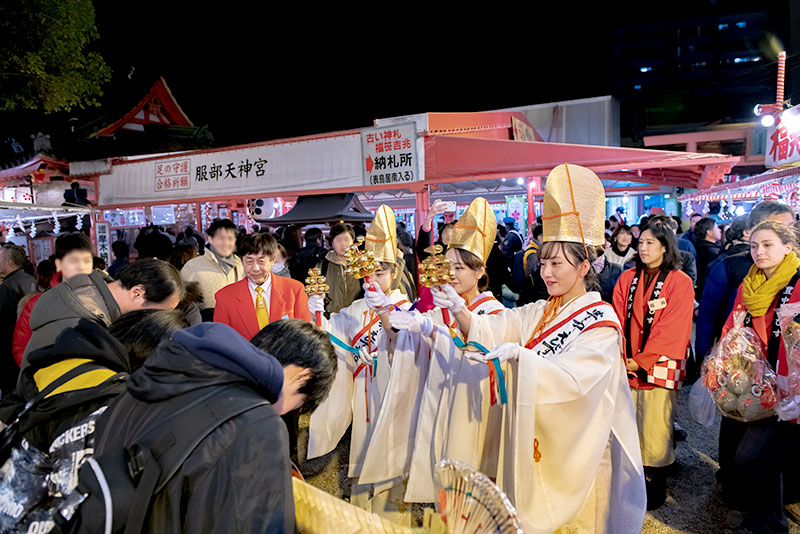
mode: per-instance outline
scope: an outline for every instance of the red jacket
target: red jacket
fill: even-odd
[[[32,335],[32,330],[30,327],[30,316],[33,308],[43,293],[40,293],[33,296],[23,307],[17,320],[12,341],[12,353],[16,362],[20,367],[25,349]],[[54,287],[62,281],[61,272],[57,272],[51,280],[50,287]]]
[[[634,361],[645,371],[650,372],[653,367],[662,355],[674,360],[680,360],[686,358],[686,350],[690,340],[692,325],[694,294],[692,280],[681,271],[676,270],[669,273],[665,280],[661,295],[666,301],[666,307],[654,312],[654,319],[646,345],[638,353],[649,298],[652,294],[657,278],[654,278],[649,287],[645,288],[640,282],[634,297],[630,333]],[[614,289],[613,304],[621,325],[625,327],[627,308],[627,301],[632,280],[636,272],[636,268],[623,271]],[[629,377],[630,386],[639,389],[654,389],[654,385]]]
[[[215,294],[216,304],[214,311],[214,321],[229,325],[247,339],[251,339],[260,331],[256,314],[253,298],[248,286],[248,282],[246,278],[223,288]],[[270,323],[285,318],[297,318],[311,322],[311,315],[308,309],[308,298],[304,290],[303,284],[293,279],[270,274],[272,278],[270,302],[268,306]]]

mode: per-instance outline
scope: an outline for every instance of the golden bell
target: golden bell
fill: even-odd
[[[481,260],[485,265],[494,244],[497,230],[497,219],[487,200],[481,197],[476,197],[466,211],[455,224],[448,248],[457,248],[465,250],[473,254]]]
[[[386,205],[380,205],[366,235],[365,244],[365,250],[369,253],[371,252],[377,262],[396,264],[397,244],[396,218],[392,209]]]
[[[565,163],[554,168],[548,176],[545,187],[542,218],[543,226],[543,242],[554,241],[574,242],[586,245],[600,246],[604,245],[605,221],[605,192],[601,181],[593,171],[584,167]]]

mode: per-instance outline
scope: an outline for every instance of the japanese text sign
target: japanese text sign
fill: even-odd
[[[109,224],[104,222],[100,222],[95,225],[97,256],[103,259],[106,263],[106,265],[110,265],[111,261],[110,248],[110,237]]]
[[[378,186],[392,184],[412,182],[419,180],[418,163],[416,148],[416,126],[413,122],[386,127],[366,129],[362,130],[361,135],[363,162],[363,181],[364,185]]]
[[[800,161],[800,110],[796,107],[785,110],[778,116],[774,125],[767,130],[767,147],[765,159],[765,165],[768,167],[778,167],[788,163]]]

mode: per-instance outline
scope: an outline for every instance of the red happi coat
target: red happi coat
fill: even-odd
[[[658,276],[654,277],[648,288],[644,286],[644,276],[641,277],[634,298],[630,332],[625,332],[626,336],[630,335],[634,361],[651,376],[656,364],[662,356],[672,360],[685,360],[691,334],[694,298],[694,291],[691,279],[683,271],[673,270],[666,277],[660,296],[666,300],[666,307],[655,311],[654,319],[646,345],[639,350],[644,323],[650,299]],[[614,289],[613,304],[621,325],[625,328],[627,304],[631,283],[637,271],[633,268],[622,273]],[[638,377],[628,377],[631,388],[646,390],[655,389],[656,385],[643,380]]]

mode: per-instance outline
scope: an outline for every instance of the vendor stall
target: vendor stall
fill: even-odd
[[[367,198],[383,201],[382,195],[409,199],[407,208],[414,207],[417,225],[435,192],[451,187],[473,197],[483,193],[483,189],[502,188],[503,180],[524,183],[528,205],[533,205],[542,191],[542,177],[564,160],[590,168],[606,181],[607,189],[659,191],[659,186],[708,187],[720,181],[739,158],[724,155],[536,142],[526,135],[515,141],[515,133],[525,128],[514,127],[515,121],[525,121],[522,114],[514,112],[490,112],[486,113],[435,113],[376,120],[375,127],[230,147],[147,157],[110,159],[105,171],[93,174],[98,190],[98,205],[104,210],[140,207],[146,210],[155,206],[182,203],[195,205],[196,219],[201,227],[202,202],[226,202],[245,212],[248,199],[270,197],[294,200],[297,196],[336,193],[367,193]],[[527,210],[528,221],[535,217],[535,210]]]

